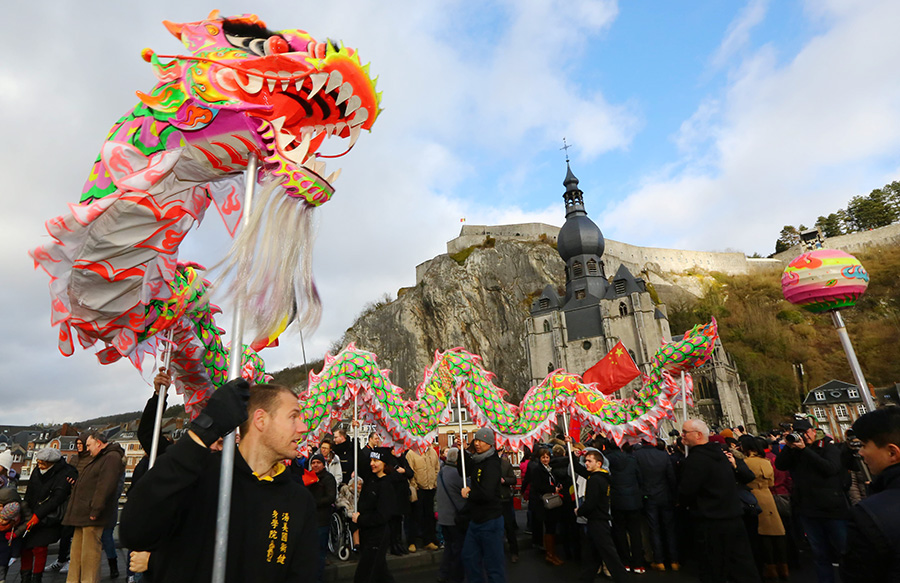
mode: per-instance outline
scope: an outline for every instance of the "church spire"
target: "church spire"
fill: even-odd
[[[583,193],[578,187],[579,181],[572,172],[568,159],[567,162],[567,174],[563,183],[566,189],[563,195],[566,208],[566,218],[574,216],[586,216],[583,199]]]

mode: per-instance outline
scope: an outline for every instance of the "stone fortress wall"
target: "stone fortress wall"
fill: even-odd
[[[782,269],[785,261],[778,259],[754,259],[737,252],[717,252],[689,251],[635,246],[606,238],[603,259],[607,275],[613,274],[622,263],[635,274],[646,270],[658,273],[720,272],[731,275],[746,274],[775,268]],[[483,244],[486,238],[528,241],[537,241],[543,235],[548,242],[556,242],[560,227],[539,223],[521,224],[488,226],[484,225],[463,225],[459,236],[447,243],[447,254],[453,254],[473,246]],[[427,260],[416,267],[416,282],[420,282],[431,261]]]
[[[852,254],[865,250],[871,247],[900,243],[900,223],[896,223],[867,231],[853,233],[825,239],[823,248],[838,249]],[[786,264],[807,250],[801,245],[795,245],[789,249],[772,257]]]

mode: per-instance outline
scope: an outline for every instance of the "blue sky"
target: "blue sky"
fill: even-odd
[[[384,114],[340,164],[343,170],[334,199],[318,210],[314,271],[324,302],[323,324],[306,338],[307,355],[318,359],[368,303],[414,283],[415,265],[445,251],[445,242],[458,234],[461,216],[471,225],[534,221],[562,224],[563,136],[573,147],[569,151],[591,215],[608,238],[639,245],[696,250],[736,250],[769,254],[782,225],[806,223],[844,206],[849,199],[898,178],[900,147],[900,37],[893,28],[900,19],[900,3],[890,0],[680,1],[538,0],[357,2],[254,2],[251,8],[273,28],[303,28],[319,39],[341,39],[367,59],[383,93]],[[138,4],[96,0],[49,0],[6,6],[7,32],[0,40],[6,58],[0,65],[0,180],[6,211],[0,214],[0,260],[5,276],[0,292],[0,369],[7,378],[26,378],[31,392],[10,383],[0,390],[0,423],[73,420],[141,407],[148,393],[149,371],[140,374],[125,362],[102,368],[89,351],[65,359],[56,351],[56,332],[50,327],[46,276],[33,271],[26,251],[46,240],[42,222],[64,213],[77,196],[109,126],[135,103],[134,91],[150,89],[153,75],[139,53],[146,46],[164,54],[182,49],[159,22],[200,20],[214,7],[229,15],[248,11],[247,4],[229,0],[208,6],[169,0]],[[216,264],[229,242],[215,212],[182,245],[181,259]],[[279,348],[262,353],[271,371],[302,362],[298,337],[288,335]],[[227,310],[219,325],[230,327],[228,297],[215,299]]]

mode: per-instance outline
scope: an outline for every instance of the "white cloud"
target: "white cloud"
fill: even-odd
[[[777,64],[772,46],[765,46],[737,63],[724,94],[706,98],[676,136],[676,142],[686,147],[685,160],[670,175],[653,178],[610,210],[611,236],[622,239],[625,233],[644,233],[639,238],[661,246],[700,249],[742,248],[747,252],[771,252],[778,230],[786,223],[812,223],[817,216],[842,208],[850,197],[880,185],[900,151],[900,80],[892,73],[900,53],[900,39],[892,33],[892,24],[900,15],[900,6],[893,2],[867,2],[851,12],[833,15],[830,27],[812,39],[785,65]],[[710,143],[698,153],[690,149],[708,139]]]
[[[768,8],[769,0],[749,0],[740,13],[729,25],[724,39],[711,59],[711,63],[714,68],[719,68],[726,64],[729,60],[745,48],[749,41],[752,30],[764,21]]]

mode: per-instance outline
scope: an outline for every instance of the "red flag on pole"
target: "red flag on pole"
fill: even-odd
[[[598,383],[601,392],[608,395],[621,388],[639,376],[640,372],[630,355],[620,340],[610,352],[582,375],[585,384]]]
[[[569,422],[568,433],[574,442],[580,442],[581,438],[582,422],[573,415],[570,417]]]

